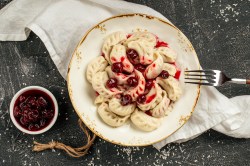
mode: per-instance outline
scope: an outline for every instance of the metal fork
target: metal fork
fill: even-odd
[[[211,86],[220,86],[226,82],[229,82],[239,84],[250,84],[250,80],[248,79],[230,78],[225,75],[222,71],[216,70],[189,70],[185,71],[185,79],[188,80],[195,80],[191,82],[189,81],[188,81],[184,83],[197,84]]]

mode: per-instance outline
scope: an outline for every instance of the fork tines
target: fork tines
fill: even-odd
[[[188,80],[197,80],[192,82],[188,81],[184,83],[187,83],[193,84],[208,85],[213,86],[215,82],[216,76],[215,78],[216,72],[213,70],[189,70],[185,71],[185,79]]]

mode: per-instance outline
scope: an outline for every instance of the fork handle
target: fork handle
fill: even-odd
[[[229,80],[229,82],[239,84],[250,84],[250,80],[249,79],[245,79],[231,78],[233,79]]]

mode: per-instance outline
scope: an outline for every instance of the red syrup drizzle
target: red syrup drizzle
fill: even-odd
[[[131,37],[132,35],[133,34],[129,34],[125,37],[127,37],[127,39]]]
[[[168,47],[168,43],[167,43],[163,41],[158,40],[155,47],[157,48],[160,47]]]
[[[155,35],[156,39],[156,44],[155,48],[162,47],[168,47],[168,43],[165,42],[160,40],[158,37],[158,36]]]
[[[175,77],[178,81],[179,79],[181,74],[181,70],[180,72],[179,68],[175,74],[174,79]]]
[[[126,59],[125,58],[123,55],[121,58],[121,62],[122,62]]]
[[[154,95],[149,96],[146,101],[146,103],[150,103],[156,96],[156,94],[152,94]]]
[[[111,60],[114,62],[118,61],[115,59],[117,58],[112,57],[111,56]]]
[[[176,72],[174,78],[178,80],[179,80],[181,73],[181,71],[177,66],[175,62],[171,63],[169,63],[175,66],[176,70]]]

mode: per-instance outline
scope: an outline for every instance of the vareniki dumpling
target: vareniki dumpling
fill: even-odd
[[[152,47],[154,47],[156,44],[156,36],[153,34],[149,32],[136,32],[134,33],[126,40],[124,44],[127,45],[128,45],[129,42],[134,41],[140,40],[142,39],[148,42],[148,44]]]
[[[166,63],[164,63],[163,66],[162,70],[164,70],[168,71],[168,72],[171,76],[175,76],[175,75],[177,71],[176,67],[172,64]]]
[[[143,39],[139,39],[141,40],[132,41],[128,43],[128,47],[129,49],[133,49],[137,52],[139,56],[139,60],[141,64],[146,65],[150,64],[152,63],[154,59],[153,60],[153,55],[154,47],[147,41]]]
[[[170,98],[169,100],[165,91],[163,91],[163,97],[160,103],[154,108],[150,110],[150,112],[153,117],[157,117],[158,118],[166,116],[167,113],[166,112],[168,111],[168,107],[170,103]]]
[[[110,111],[111,111],[116,114],[121,116],[125,116],[130,115],[133,111],[134,113],[134,111],[136,107],[135,103],[134,103],[124,106],[121,105],[120,100],[114,97],[115,98],[112,98],[109,102],[109,107]]]
[[[180,86],[178,80],[177,81],[174,77],[170,76],[166,79],[163,79],[159,77],[158,76],[157,81],[167,93],[168,94],[168,98],[172,100],[173,101],[177,101],[175,100],[179,99],[180,95],[181,95],[181,91]]]
[[[158,47],[155,52],[157,54],[161,55],[163,59],[164,62],[173,63],[175,62],[177,55],[175,51],[168,47]]]
[[[118,88],[113,88],[109,90],[105,87],[105,83],[108,81],[108,77],[107,72],[103,71],[105,72],[99,72],[94,75],[92,79],[92,85],[93,89],[99,93],[101,95],[108,97],[110,97],[117,94],[121,93],[122,92],[117,89]]]
[[[87,67],[87,73],[86,71],[87,76],[87,80],[91,83],[92,83],[92,79],[93,75],[94,75],[98,72],[104,71],[108,64],[108,63],[105,59],[104,57],[100,56],[97,57],[90,62]]]
[[[102,103],[98,108],[98,113],[104,122],[113,127],[117,127],[121,126],[127,121],[130,116],[129,115],[127,116],[122,117],[115,114],[110,111],[108,107],[108,104],[104,103]]]
[[[154,84],[149,92],[146,96],[146,101],[142,104],[143,103],[138,103],[138,107],[142,110],[145,111],[149,110],[153,108],[158,104],[159,104],[162,99],[162,90],[156,82],[154,82]]]
[[[157,77],[161,72],[163,68],[163,60],[162,56],[157,55],[157,57],[155,61],[147,67],[145,71],[145,75],[147,79],[152,79]]]
[[[144,77],[143,77],[142,73],[137,70],[136,70],[134,71],[136,76],[138,79],[138,85],[135,87],[131,87],[133,88],[127,89],[129,90],[124,93],[127,94],[131,95],[131,96],[134,102],[139,95],[144,93],[145,87],[146,82]]]
[[[121,45],[122,44],[118,44],[114,46],[113,46],[112,50],[110,54],[110,60],[112,64],[114,63],[121,62],[123,65],[123,70],[129,73],[133,73],[132,72],[134,68],[130,61],[128,59],[126,55],[126,50],[125,46]]]
[[[150,116],[143,112],[138,110],[137,108],[133,114],[132,112],[131,118],[130,118],[133,124],[140,129],[144,131],[152,131],[156,129],[160,126],[161,122],[161,119],[153,117]]]
[[[118,31],[119,32],[115,32],[111,34],[108,36],[107,37],[104,41],[104,43],[102,49],[102,53],[103,53],[106,60],[110,63],[110,53],[113,46],[127,39],[126,34],[126,33]]]
[[[104,102],[106,102],[110,100],[109,97],[102,95],[98,95],[95,100],[94,103],[96,104],[100,104]]]

